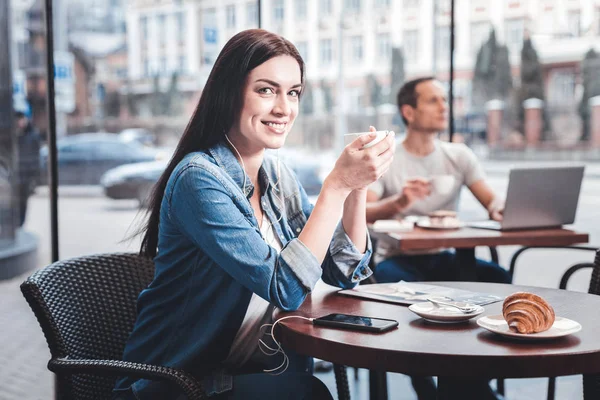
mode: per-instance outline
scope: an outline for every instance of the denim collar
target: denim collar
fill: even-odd
[[[207,150],[215,160],[218,166],[224,169],[227,174],[231,177],[241,190],[243,190],[245,173],[240,163],[226,142],[223,140]],[[273,179],[277,179],[276,172],[267,160],[266,154],[259,172],[259,179],[266,192],[270,191],[273,186]],[[244,195],[248,198],[252,196],[254,189],[253,185],[249,178],[246,178],[245,192]]]

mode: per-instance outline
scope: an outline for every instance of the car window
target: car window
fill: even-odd
[[[133,146],[127,143],[119,142],[106,141],[104,142],[99,142],[95,150],[98,156],[104,158],[119,158],[131,156],[136,154],[140,151]]]

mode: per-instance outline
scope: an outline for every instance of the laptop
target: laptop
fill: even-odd
[[[511,230],[541,228],[554,228],[574,222],[584,171],[584,166],[564,166],[533,168],[517,168],[510,170],[509,181],[502,221],[481,221],[468,223],[469,227],[499,230]]]

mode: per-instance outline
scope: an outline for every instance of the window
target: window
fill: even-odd
[[[148,59],[144,59],[143,62],[143,76],[146,77],[150,77],[151,73],[150,68],[150,64]]]
[[[391,50],[390,35],[387,33],[381,33],[383,34],[378,34],[376,39],[377,41],[377,54],[379,59],[385,60],[390,58]]]
[[[295,0],[295,19],[300,20],[306,20],[307,16],[307,1],[305,0]]]
[[[553,72],[550,78],[548,89],[548,101],[551,106],[558,106],[563,107],[571,105],[575,103],[576,72],[572,69],[561,69]]]
[[[404,39],[403,43],[406,56],[407,62],[412,63],[417,63],[419,56],[418,47],[419,49],[419,39],[417,30],[410,30],[404,32]]]
[[[166,44],[166,16],[164,15],[159,15],[157,18],[157,33],[159,42],[162,46]]]
[[[236,14],[235,5],[227,5],[226,8],[226,27],[229,29],[235,29],[236,25]]]
[[[333,55],[332,52],[332,40],[330,39],[321,39],[319,44],[320,50],[320,63],[324,65],[326,65],[331,64]]]
[[[284,4],[283,0],[274,0],[273,5],[273,16],[274,22],[279,23],[283,22],[284,16]]]
[[[140,19],[140,33],[142,41],[147,41],[148,39],[148,19],[146,16],[142,16]]]
[[[363,41],[362,36],[353,36],[351,37],[350,38],[350,50],[351,60],[354,61],[358,61],[356,62],[362,61],[363,57]]]
[[[471,24],[470,31],[470,42],[471,53],[475,58],[482,44],[488,40],[491,27],[490,23],[488,21],[472,22]]]
[[[246,4],[246,25],[249,26],[257,26],[258,24],[258,12],[257,3],[255,2],[251,2]]]
[[[524,32],[524,19],[508,19],[505,24],[506,29],[505,36],[505,41],[508,48],[510,54],[520,54],[523,42]]]
[[[407,8],[418,8],[419,6],[419,0],[404,0],[404,7]]]
[[[437,15],[440,16],[449,16],[451,12],[451,1],[449,0],[434,0],[434,3],[436,7]]]
[[[160,74],[165,75],[167,74],[167,60],[165,56],[161,56],[160,59],[159,66],[159,70]]]
[[[187,69],[187,59],[185,55],[181,55],[180,57],[179,55],[179,70],[182,74],[186,73]]]
[[[361,1],[359,0],[344,0],[344,10],[348,12],[356,13],[360,13],[361,9]]]
[[[183,43],[185,40],[187,27],[186,26],[186,21],[185,16],[183,12],[180,12],[176,14],[177,34],[179,43]]]
[[[438,26],[435,32],[436,37],[435,38],[436,51],[435,56],[438,62],[449,62],[450,52],[450,31],[448,26],[444,26],[442,27]]]
[[[375,0],[375,8],[389,8],[390,6],[390,0]]]
[[[568,30],[569,35],[573,37],[577,37],[581,36],[581,28],[580,17],[581,15],[579,11],[570,11],[568,14],[567,24]]]
[[[306,41],[301,41],[296,44],[296,47],[297,49],[306,64],[308,61],[308,45]]]
[[[331,0],[320,0],[319,3],[319,15],[322,17],[331,15],[332,11],[332,4]]]

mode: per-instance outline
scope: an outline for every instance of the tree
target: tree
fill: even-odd
[[[167,93],[161,93],[163,107],[162,108],[162,114],[166,115],[171,116],[177,115],[179,111],[178,108],[178,80],[179,76],[177,72],[172,73],[169,88]]]
[[[518,101],[517,103],[519,120],[519,131],[524,132],[524,127],[525,111],[523,107],[523,102],[528,99],[532,98],[536,98],[544,101],[545,99],[543,78],[541,66],[537,52],[533,46],[530,38],[526,38],[523,43],[521,54],[521,69],[520,73],[521,81],[521,86],[519,90]],[[543,120],[542,137],[549,128],[549,124],[545,104],[542,110]]]
[[[498,43],[496,39],[495,31],[492,28],[488,39],[480,48],[477,54],[474,70],[472,97],[472,103],[476,111],[483,112],[485,103],[490,100],[496,99],[504,101],[508,101],[512,85],[512,81],[508,49],[507,47]]]
[[[404,62],[404,57],[403,53],[402,48],[398,47],[393,47],[392,50],[391,64],[390,81],[390,86],[389,103],[396,104],[396,97],[398,92],[400,88],[404,83],[405,79]]]
[[[326,112],[331,112],[333,108],[333,102],[331,90],[331,87],[327,85],[326,81],[323,79],[320,83],[320,87],[322,92],[323,98],[324,108]]]
[[[302,93],[302,99],[300,105],[301,113],[304,115],[309,115],[313,114],[314,110],[314,103],[312,85],[307,81],[306,81],[303,88]]]
[[[381,93],[382,89],[381,86],[373,74],[369,74],[366,78],[367,89],[369,94],[370,106],[375,107],[383,104],[383,101]]]
[[[583,90],[582,98],[578,108],[580,116],[582,120],[582,133],[581,140],[589,140],[590,134],[590,116],[589,99],[600,94],[600,55],[591,48],[586,54],[582,62]]]

